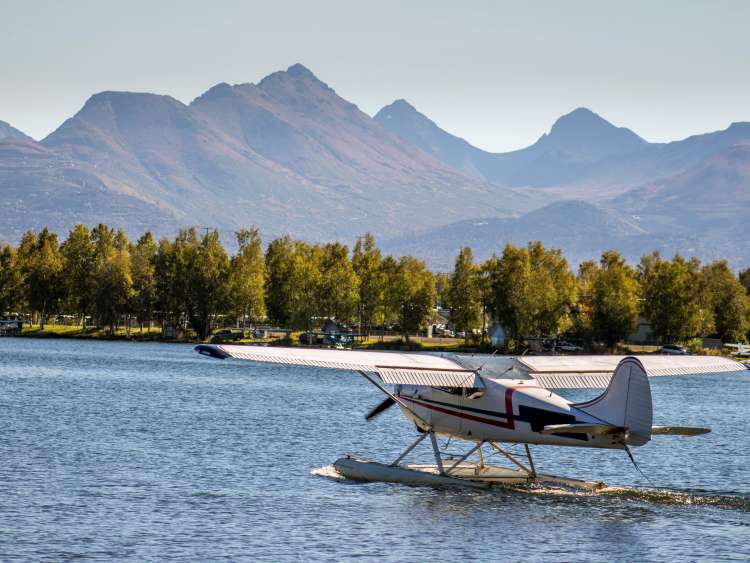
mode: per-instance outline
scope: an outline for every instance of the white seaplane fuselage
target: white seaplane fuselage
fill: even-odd
[[[433,387],[400,385],[395,388],[395,396],[399,399],[402,412],[422,430],[477,442],[481,441],[619,449],[623,448],[623,438],[621,434],[597,434],[579,433],[543,434],[544,426],[588,424],[594,425],[611,424],[582,410],[574,404],[529,380],[494,379],[484,378],[485,389],[441,389]],[[627,444],[642,445],[645,441],[627,439]]]

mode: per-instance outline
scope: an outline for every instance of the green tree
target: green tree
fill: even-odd
[[[294,242],[294,257],[292,266],[290,302],[291,306],[291,328],[312,330],[314,319],[324,314],[320,305],[321,285],[321,267],[323,251],[319,245],[312,245],[299,240]]]
[[[594,282],[599,271],[599,266],[596,261],[590,260],[580,263],[576,279],[576,287],[577,303],[574,311],[573,320],[573,325],[571,330],[573,334],[591,344],[595,337],[593,323]]]
[[[314,318],[323,314],[320,302],[321,292],[321,268],[324,252],[321,246],[294,240],[288,236],[271,241],[266,252],[266,303],[269,317],[273,323],[286,327],[310,330]]]
[[[129,311],[133,294],[130,255],[127,247],[123,248],[114,247],[103,260],[97,272],[96,301],[97,316],[101,324],[108,325],[110,334],[114,335],[116,327],[120,318]]]
[[[177,275],[186,280],[185,306],[191,325],[201,339],[207,338],[218,315],[227,308],[228,302],[230,260],[220,241],[219,234],[216,230],[208,232],[199,240],[193,228],[178,236],[176,244],[178,251],[178,266]]]
[[[359,297],[360,281],[349,258],[348,247],[337,242],[323,245],[320,261],[320,272],[318,290],[318,304],[320,308],[320,315],[330,318],[334,318],[340,322],[350,323],[357,317]]]
[[[148,323],[150,327],[157,301],[157,281],[156,277],[157,245],[151,232],[147,230],[130,249],[130,256],[132,279],[132,304],[131,308],[137,318],[142,332],[144,323]]]
[[[180,324],[186,313],[185,309],[186,297],[186,280],[180,273],[185,269],[179,265],[180,258],[176,243],[162,237],[158,243],[156,253],[154,267],[155,305],[163,331],[168,324]]]
[[[593,332],[596,339],[602,341],[611,349],[621,340],[625,338],[637,328],[639,305],[638,301],[639,289],[635,270],[626,264],[625,259],[618,253],[614,251],[603,252],[600,262],[600,267],[595,271],[590,296],[590,307]]]
[[[548,250],[539,242],[529,243],[528,248],[518,248],[510,244],[506,245],[501,259],[494,262],[488,275],[493,291],[493,307],[498,320],[515,342],[519,342],[523,337],[534,336],[547,336],[557,334],[570,326],[570,311],[575,295],[575,279],[560,251],[555,249]]]
[[[478,280],[478,268],[474,265],[472,252],[469,247],[463,247],[456,258],[454,269],[447,292],[447,304],[451,311],[451,322],[457,330],[465,332],[467,342],[469,332],[476,328],[479,322],[481,306],[481,298]]]
[[[262,244],[258,229],[254,228],[249,230],[243,229],[236,233],[238,252],[231,260],[230,277],[230,305],[235,318],[244,324],[245,319],[260,320],[266,316],[265,295],[265,261],[262,248]]]
[[[371,328],[377,317],[382,305],[384,286],[384,274],[381,267],[382,257],[380,250],[376,246],[374,236],[368,232],[364,237],[358,239],[353,251],[352,264],[355,272],[360,281],[359,288],[359,303],[360,331],[365,330],[369,336]]]
[[[739,281],[743,286],[747,294],[750,295],[750,267],[743,270],[739,273]]]
[[[399,268],[399,263],[393,256],[386,256],[381,262],[380,271],[383,283],[383,297],[381,301],[380,314],[380,318],[384,326],[389,326],[398,323],[399,315],[399,288],[398,284]]]
[[[711,330],[715,331],[723,341],[732,342],[743,340],[750,326],[750,301],[744,287],[730,269],[726,260],[721,260],[706,265],[701,269],[700,276],[701,280],[700,284],[701,292],[700,302],[704,304],[712,321]]]
[[[481,309],[482,342],[484,342],[488,325],[488,315],[494,311],[494,306],[493,273],[497,271],[499,260],[494,254],[493,256],[481,264],[478,270],[477,282],[478,286]]]
[[[408,340],[409,334],[417,332],[422,326],[428,322],[435,306],[436,294],[434,276],[427,268],[424,262],[410,256],[400,258],[394,277],[390,280],[393,284],[394,298],[394,305],[398,316],[398,320],[403,337]]]
[[[293,297],[295,292],[293,275],[295,267],[296,244],[289,235],[271,241],[268,246],[265,257],[265,273],[266,277],[265,290],[265,299],[269,320],[276,325],[283,327],[290,326],[294,311]]]
[[[78,224],[73,227],[68,236],[61,246],[61,252],[63,263],[63,285],[65,293],[65,303],[69,310],[81,318],[81,325],[85,329],[87,315],[92,312],[95,300],[96,270],[95,258],[96,248],[90,231],[86,225]]]
[[[63,265],[57,237],[45,227],[37,236],[33,231],[27,232],[23,237],[19,246],[18,257],[22,275],[25,280],[25,299],[33,312],[39,314],[40,327],[43,331],[47,315],[55,312],[62,296],[62,271]]]
[[[643,300],[643,314],[651,323],[655,335],[667,344],[685,340],[699,335],[701,327],[701,310],[698,298],[699,285],[698,274],[698,265],[693,261],[687,261],[678,255],[670,262],[663,259],[658,252],[642,257],[639,267],[639,276]]]
[[[18,311],[22,305],[23,293],[23,280],[20,268],[18,262],[15,249],[10,245],[3,245],[0,249],[0,314]]]

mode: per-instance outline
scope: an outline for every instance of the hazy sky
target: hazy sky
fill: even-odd
[[[442,127],[483,148],[499,151],[520,148],[536,140],[559,116],[579,106],[588,107],[618,125],[627,126],[651,141],[665,141],[726,127],[733,121],[750,120],[750,1],[543,2],[425,1],[211,1],[0,1],[0,117],[39,140],[77,111],[91,94],[104,90],[130,90],[168,94],[187,103],[217,82],[256,82],[269,73],[300,61],[343,96],[371,115],[394,99],[405,98]]]

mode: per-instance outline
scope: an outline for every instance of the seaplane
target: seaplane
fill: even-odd
[[[202,355],[219,359],[233,358],[245,360],[355,371],[386,396],[364,416],[369,421],[396,405],[416,430],[416,439],[390,463],[375,462],[347,454],[332,465],[343,478],[368,482],[393,482],[413,485],[485,487],[531,484],[597,491],[604,483],[537,473],[530,446],[548,446],[623,450],[637,468],[630,448],[646,445],[654,435],[697,436],[711,431],[707,428],[653,425],[652,400],[649,377],[742,371],[747,368],[738,362],[718,357],[686,356],[537,356],[521,357],[439,353],[407,353],[222,344],[197,346],[195,350]],[[574,403],[553,392],[554,388],[605,388],[599,396],[589,401]],[[426,439],[431,446],[434,463],[406,463],[406,458]],[[437,436],[468,443],[465,453],[448,456],[439,448]],[[500,455],[508,462],[504,466],[487,463]],[[509,450],[522,447],[523,453]]]

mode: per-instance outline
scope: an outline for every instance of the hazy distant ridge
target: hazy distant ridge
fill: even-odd
[[[655,248],[712,258],[727,256],[736,264],[748,263],[747,219],[750,214],[750,123],[737,122],[726,129],[669,143],[649,143],[627,128],[615,126],[587,108],[579,108],[561,117],[533,145],[513,152],[491,154],[446,131],[403,99],[386,106],[371,118],[341,96],[299,63],[268,76],[256,84],[217,84],[188,104],[160,94],[106,91],[93,95],[80,110],[40,143],[0,121],[0,239],[16,241],[24,230],[48,225],[62,234],[76,222],[114,224],[134,233],[150,228],[161,234],[173,234],[178,227],[195,225],[219,228],[227,239],[238,226],[259,225],[267,238],[285,233],[314,240],[346,239],[371,230],[394,251],[414,252],[442,266],[449,263],[459,245],[472,243],[480,255],[499,251],[506,240],[520,243],[534,238],[565,249],[576,260],[591,257],[607,247],[620,248],[630,256]]]

